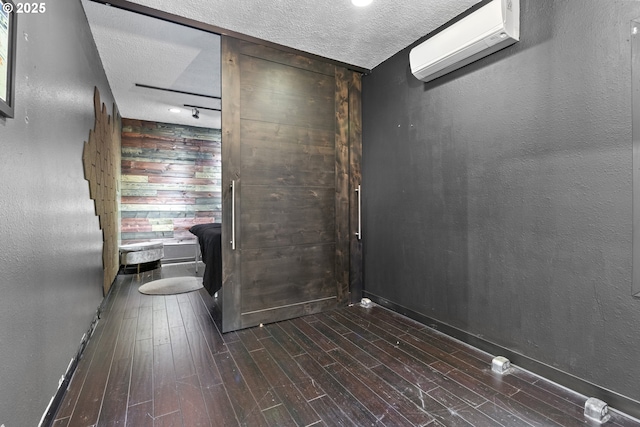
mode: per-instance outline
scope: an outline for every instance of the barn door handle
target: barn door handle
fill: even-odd
[[[357,231],[355,234],[359,240],[363,239],[362,238],[361,219],[361,185],[357,185],[359,186],[354,190],[357,194],[358,214],[358,226]]]
[[[236,250],[235,227],[235,180],[232,180],[230,185],[231,193],[231,242],[230,240],[232,250]]]

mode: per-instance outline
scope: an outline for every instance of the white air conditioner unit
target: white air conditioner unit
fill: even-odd
[[[409,55],[411,70],[415,77],[426,82],[430,81],[519,41],[519,0],[493,0],[458,21],[448,26],[411,50]]]

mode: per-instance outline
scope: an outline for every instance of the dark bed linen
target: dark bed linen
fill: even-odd
[[[189,231],[198,237],[203,262],[205,263],[205,270],[203,278],[203,285],[210,295],[214,295],[222,286],[221,242],[221,223],[210,223],[208,224],[200,224],[192,226]]]

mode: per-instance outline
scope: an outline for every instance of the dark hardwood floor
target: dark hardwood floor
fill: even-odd
[[[179,264],[136,275],[120,275],[108,299],[100,321],[87,347],[56,416],[54,427],[87,426],[300,426],[572,426],[595,425],[584,420],[583,409],[586,398],[518,369],[504,376],[492,373],[490,367],[492,356],[453,340],[429,328],[377,306],[368,309],[354,306],[316,315],[226,334],[218,332],[219,314],[215,301],[204,290],[172,296],[146,296],[136,291],[140,284],[160,278],[195,274],[194,264]],[[636,421],[614,411],[610,426],[640,426]]]

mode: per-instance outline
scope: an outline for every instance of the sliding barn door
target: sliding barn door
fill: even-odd
[[[223,254],[222,323],[224,332],[323,311],[347,300],[350,280],[350,210],[349,85],[354,73],[330,64],[223,36],[222,45]]]

